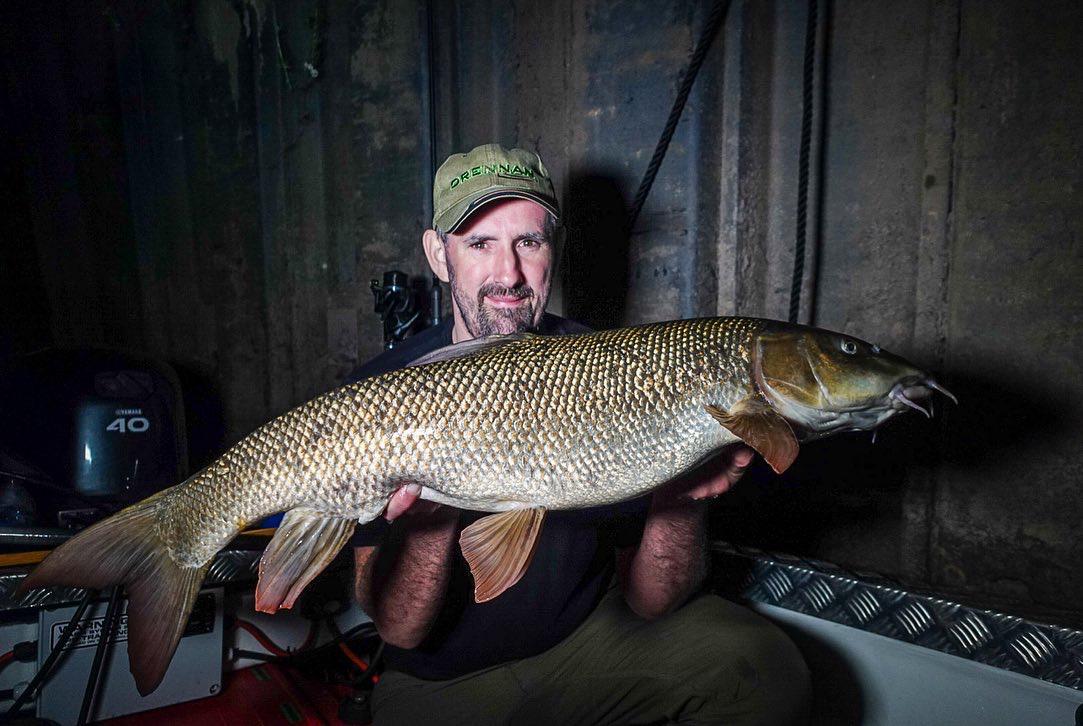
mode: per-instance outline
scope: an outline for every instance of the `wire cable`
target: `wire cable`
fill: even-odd
[[[347,645],[348,635],[341,634],[332,618],[327,618],[327,629],[332,633],[340,651],[349,660],[365,675],[372,678],[373,682],[378,682],[379,677],[375,672],[375,667],[382,655],[384,647],[384,643],[381,639],[372,659],[368,663]],[[366,623],[362,625],[371,625],[371,623]]]
[[[244,659],[255,660],[263,662],[272,662],[280,660],[279,656],[270,655],[266,653],[262,652],[234,648],[230,650],[230,658],[236,660]]]
[[[6,668],[10,663],[15,661],[26,662],[32,662],[37,660],[38,640],[30,640],[21,642],[15,643],[10,651],[0,655],[0,671]]]
[[[705,57],[725,17],[730,4],[729,0],[716,0],[713,5],[680,84],[678,92],[664,128],[635,197],[630,217],[629,232],[633,230],[667,151],[685,106],[692,87]]]
[[[6,713],[7,718],[14,715],[36,692],[39,687],[49,676],[56,662],[65,651],[68,644],[76,634],[82,631],[87,623],[82,619],[91,602],[97,595],[97,590],[88,590],[79,604],[68,625],[62,633],[57,643],[31,681],[18,697]]]
[[[428,179],[433,181],[437,168],[437,121],[436,102],[437,98],[436,77],[437,70],[434,13],[433,4],[436,0],[428,0],[425,5],[426,27],[426,65],[428,77],[428,132],[429,156]],[[440,307],[441,285],[439,278],[433,273],[430,278],[430,307],[428,324],[430,327],[439,325],[441,313]],[[426,218],[423,225],[428,226],[431,222],[434,213],[431,193],[427,192],[423,195]]]
[[[794,250],[794,262],[791,285],[788,320],[792,323],[798,322],[803,281],[806,247],[812,124],[813,119],[814,103],[816,40],[818,24],[818,0],[809,0],[806,25],[804,56],[802,104],[802,119],[799,154],[798,193],[796,221],[796,234]]]
[[[319,623],[314,621],[305,642],[295,649],[282,648],[275,643],[261,630],[249,621],[234,619],[234,626],[244,630],[253,636],[268,652],[262,653],[236,648],[230,650],[232,658],[244,658],[267,661],[308,656],[323,650],[328,647],[337,645],[341,641],[350,639],[368,630],[375,632],[375,628],[371,622],[365,622],[351,628],[343,634],[335,628],[328,628],[332,635],[332,640],[315,646],[318,635]]]
[[[297,653],[306,651],[312,648],[318,638],[320,627],[320,622],[317,620],[311,620],[308,633],[305,639],[297,648],[295,652]]]
[[[312,620],[305,640],[295,648],[284,648],[278,645],[261,629],[253,623],[239,618],[234,618],[234,626],[247,632],[263,647],[272,655],[278,657],[291,657],[305,652],[311,649],[316,641],[318,636],[320,625],[319,621]]]
[[[247,632],[266,650],[273,655],[281,657],[287,657],[292,654],[290,651],[279,646],[257,626],[249,621],[243,620],[238,618],[234,620],[235,626]]]
[[[98,691],[101,680],[101,673],[105,657],[109,649],[115,626],[119,618],[119,606],[122,586],[116,585],[111,588],[108,604],[100,632],[85,690],[76,726],[85,726]]]
[[[369,669],[369,664],[365,662],[362,658],[352,651],[346,643],[340,641],[338,644],[340,650],[347,658],[349,660],[360,669],[362,673],[366,673]]]
[[[370,660],[370,668],[373,673],[372,678],[374,683],[378,682],[380,676],[378,674],[385,647],[385,642],[381,639],[373,655]]]

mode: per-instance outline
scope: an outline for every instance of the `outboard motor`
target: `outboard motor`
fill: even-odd
[[[181,393],[176,375],[166,363],[127,353],[91,350],[49,350],[17,359],[9,370],[0,375],[0,446],[42,470],[49,478],[29,487],[36,504],[39,526],[81,526],[180,481],[187,470],[187,457]]]

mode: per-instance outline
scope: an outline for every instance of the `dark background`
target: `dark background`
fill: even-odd
[[[430,98],[425,3],[323,0],[93,0],[85,2],[5,2],[0,5],[0,191],[0,362],[48,346],[119,347],[156,355],[178,368],[193,395],[219,402],[220,414],[191,417],[194,466],[268,419],[333,386],[349,369],[380,350],[381,333],[367,282],[389,268],[427,276],[418,238],[427,224],[430,159],[492,141],[538,149],[554,176],[570,227],[554,309],[598,326],[713,314],[786,315],[792,261],[806,5],[802,2],[736,1],[708,57],[644,213],[629,236],[625,218],[708,7],[691,1],[433,2],[434,95]],[[931,369],[962,401],[931,423],[912,415],[888,428],[876,444],[853,437],[808,446],[796,467],[781,479],[760,471],[719,502],[713,523],[717,537],[814,556],[1018,609],[1080,609],[1083,550],[1081,475],[1083,310],[1083,75],[1083,6],[1074,2],[887,1],[821,1],[820,109],[814,132],[814,204],[801,320],[868,338]]]

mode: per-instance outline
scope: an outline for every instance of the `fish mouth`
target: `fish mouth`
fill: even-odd
[[[899,382],[893,386],[888,396],[893,408],[900,410],[910,408],[921,412],[928,418],[932,418],[931,406],[927,409],[914,399],[924,399],[930,397],[933,391],[940,392],[958,406],[958,399],[953,394],[940,384],[931,378],[925,378],[917,381]]]

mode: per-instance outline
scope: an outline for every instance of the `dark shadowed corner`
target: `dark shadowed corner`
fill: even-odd
[[[187,440],[188,463],[187,472],[192,473],[202,469],[223,453],[228,443],[226,437],[225,413],[219,384],[212,372],[192,362],[175,360],[170,362],[179,380],[182,392]]]
[[[615,177],[596,173],[573,173],[568,182],[564,205],[566,233],[564,249],[565,299],[567,316],[596,329],[613,328],[622,324],[627,303],[629,259],[628,209]]]

